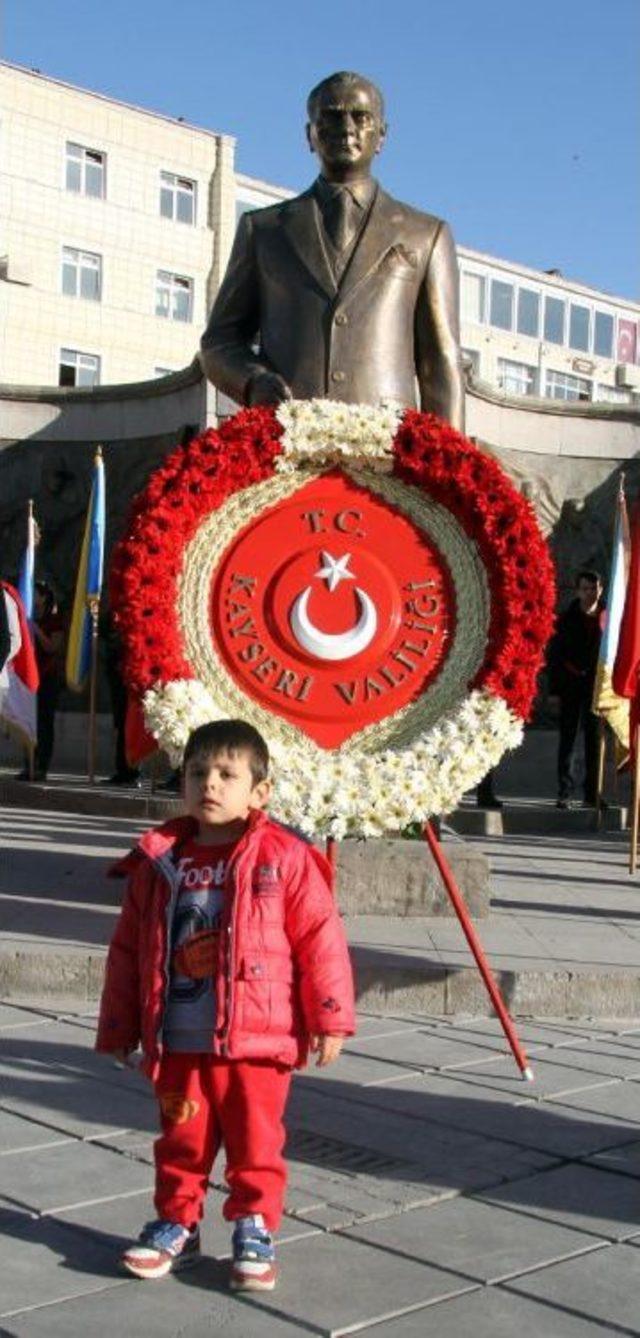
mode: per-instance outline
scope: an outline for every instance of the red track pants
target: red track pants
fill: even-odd
[[[202,1217],[207,1184],[217,1151],[223,1145],[226,1156],[225,1177],[230,1189],[223,1210],[226,1220],[260,1212],[269,1230],[277,1230],[281,1219],[286,1181],[286,1166],[282,1154],[286,1134],[282,1122],[291,1080],[290,1068],[263,1061],[227,1061],[202,1053],[171,1053],[164,1055],[155,1088],[160,1110],[162,1132],[154,1146],[156,1173],[155,1207],[160,1218],[190,1227]]]

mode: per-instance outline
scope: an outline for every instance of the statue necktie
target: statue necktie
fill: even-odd
[[[324,221],[327,232],[336,250],[339,254],[347,248],[356,235],[358,223],[357,217],[359,209],[350,192],[346,188],[334,192],[324,211]]]

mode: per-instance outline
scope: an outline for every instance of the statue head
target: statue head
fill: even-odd
[[[380,90],[365,77],[353,72],[336,72],[320,82],[310,93],[307,101],[308,121],[306,131],[310,149],[319,156],[323,177],[336,182],[353,180],[370,175],[372,160],[381,149],[386,133],[383,98]]]

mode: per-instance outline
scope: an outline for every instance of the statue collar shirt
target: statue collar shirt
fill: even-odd
[[[340,277],[345,270],[361,234],[377,191],[377,182],[370,177],[350,183],[332,183],[320,175],[314,183],[313,192],[321,216],[321,232],[327,255],[336,277]]]

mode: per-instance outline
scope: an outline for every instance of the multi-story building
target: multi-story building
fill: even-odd
[[[212,295],[218,287],[235,229],[234,140],[7,64],[0,67],[0,134],[2,145],[0,217],[0,379],[6,383],[85,385],[145,380],[191,363]]]
[[[292,192],[234,172],[234,138],[77,88],[12,64],[0,64],[0,382],[17,384],[79,386],[146,380],[187,366],[194,357],[210,304],[222,278],[240,212],[289,197]],[[472,375],[511,396],[539,396],[565,400],[636,401],[640,392],[640,305],[571,282],[557,273],[542,273],[460,247],[462,340]]]
[[[640,391],[640,305],[565,279],[558,271],[541,272],[458,247],[461,276],[461,340],[473,376],[503,391],[506,396],[536,396],[567,401],[636,402]]]

